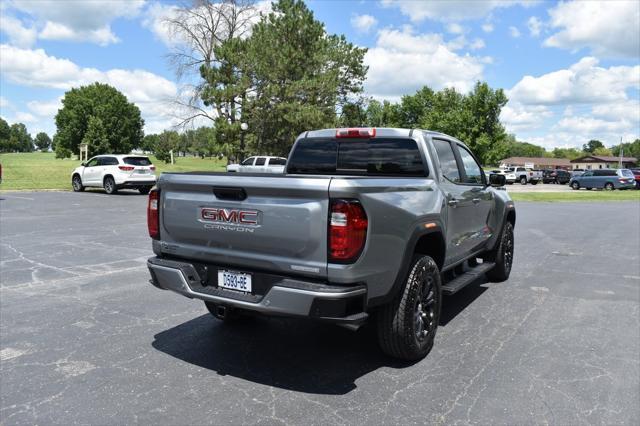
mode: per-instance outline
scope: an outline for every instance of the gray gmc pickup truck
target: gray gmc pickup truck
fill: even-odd
[[[308,131],[300,135],[291,149],[284,174],[235,174],[206,172],[164,173],[148,197],[148,227],[156,256],[147,260],[153,286],[204,301],[212,315],[227,322],[248,313],[314,318],[356,329],[368,320],[375,323],[382,351],[394,357],[415,361],[427,355],[433,345],[443,296],[453,294],[485,273],[491,281],[507,280],[513,260],[515,213],[514,205],[503,188],[505,176],[496,173],[487,179],[474,155],[463,143],[444,134],[414,129],[358,128]]]

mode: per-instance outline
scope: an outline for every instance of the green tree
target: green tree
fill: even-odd
[[[73,152],[78,152],[80,143],[85,139],[92,117],[101,121],[93,120],[93,130],[98,133],[100,137],[105,136],[106,140],[101,139],[98,146],[89,137],[89,155],[93,155],[105,153],[129,153],[132,149],[140,146],[143,138],[143,121],[138,107],[128,101],[126,97],[116,89],[106,84],[95,83],[90,85],[72,89],[66,93],[62,101],[63,106],[58,112],[55,118],[57,128],[56,141],[56,150],[63,149]]]
[[[42,151],[48,151],[52,143],[50,137],[44,132],[40,132],[36,135],[35,140],[35,144],[38,149]]]
[[[605,148],[603,143],[598,140],[590,140],[589,142],[583,145],[583,151],[593,154],[597,148]]]
[[[636,139],[630,143],[624,143],[616,145],[611,148],[612,154],[617,157],[620,156],[621,149],[624,157],[633,157],[640,160],[640,139]]]
[[[113,152],[111,148],[107,131],[102,120],[96,116],[90,116],[88,125],[82,141],[83,144],[88,144],[90,155],[102,154],[110,152]]]
[[[576,148],[554,148],[552,154],[554,158],[563,158],[572,160],[580,157],[584,155],[584,152]]]
[[[242,76],[248,76],[251,96],[247,96],[242,116],[249,125],[249,139],[255,139],[255,148],[261,152],[285,155],[298,135],[304,130],[334,126],[339,122],[335,112],[342,110],[349,100],[362,91],[362,84],[368,68],[362,64],[367,49],[357,47],[347,41],[344,36],[329,35],[320,21],[316,20],[307,6],[301,0],[281,0],[273,4],[273,11],[254,26],[246,44],[246,57],[243,66],[246,71]]]
[[[10,126],[10,135],[8,145],[10,151],[25,152],[32,152],[34,148],[32,139],[30,135],[27,130],[26,126],[22,123],[15,123]]]
[[[145,135],[143,139],[140,147],[143,151],[148,152],[154,152],[159,136],[159,135],[155,134],[151,134],[149,135]]]
[[[180,135],[175,131],[165,131],[159,135],[157,139],[156,144],[153,151],[157,159],[166,163],[169,163],[171,160],[171,156],[170,151],[176,151],[180,143]],[[175,160],[175,154],[174,157]]]
[[[601,156],[611,156],[613,155],[611,149],[603,147],[597,147],[593,152],[594,155]]]
[[[10,147],[9,143],[11,132],[9,124],[5,120],[0,117],[0,152],[10,152]]]

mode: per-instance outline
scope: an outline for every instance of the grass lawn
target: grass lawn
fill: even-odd
[[[601,201],[640,201],[640,190],[631,189],[629,190],[616,190],[612,191],[594,190],[589,191],[585,190],[566,192],[549,192],[543,193],[527,192],[509,193],[514,201],[535,201],[550,202]]]
[[[0,164],[2,164],[2,182],[0,186],[0,190],[66,189],[71,191],[71,173],[74,168],[80,165],[80,162],[74,159],[55,159],[54,153],[45,153],[36,152],[32,153],[20,153],[0,154]],[[166,164],[157,160],[153,156],[149,156],[156,167],[157,174],[170,171],[223,171],[227,160],[209,159],[203,159],[191,157],[177,157],[176,164]]]

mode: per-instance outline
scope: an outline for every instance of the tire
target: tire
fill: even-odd
[[[537,185],[538,183],[538,181],[531,181],[530,183],[533,185]]]
[[[433,346],[440,315],[442,297],[441,292],[441,280],[439,268],[433,258],[423,255],[414,255],[409,272],[402,289],[392,302],[382,307],[377,314],[377,328],[379,345],[384,353],[395,358],[412,361],[424,358],[430,351]]]
[[[489,280],[493,282],[499,282],[506,281],[509,277],[513,262],[514,240],[513,229],[513,225],[507,221],[504,226],[500,239],[500,241],[496,249],[490,252],[484,257],[486,260],[495,262],[495,267],[485,274]]]
[[[604,185],[604,190],[611,191],[613,191],[615,188],[613,184],[614,183],[609,182]]]
[[[149,194],[150,191],[152,187],[148,186],[144,186],[146,187],[142,187],[138,188],[138,191],[141,193],[139,194],[145,195]]]
[[[591,187],[587,187],[586,190],[592,190],[592,188]]]
[[[107,176],[106,178],[105,176],[103,183],[103,187],[106,193],[110,195],[113,194],[117,193],[117,188],[114,180],[112,176]]]
[[[72,187],[74,192],[83,192],[85,188],[82,184],[82,181],[79,175],[77,175],[77,174],[73,176],[72,181]]]
[[[524,176],[520,178],[520,184],[525,185],[527,184],[527,181],[526,176],[525,178]]]
[[[575,182],[571,183],[571,188],[574,190],[579,190],[580,188],[580,187],[579,183],[574,181]]]

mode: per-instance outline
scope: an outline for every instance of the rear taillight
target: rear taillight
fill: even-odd
[[[336,138],[371,138],[375,137],[376,133],[376,128],[342,128],[336,130]]]
[[[130,171],[134,170],[135,167],[133,166],[118,166],[119,169],[123,171]]]
[[[154,166],[150,166],[150,170],[155,171],[156,169],[156,167]]]
[[[368,221],[367,216],[361,204],[356,200],[340,200],[332,200],[331,205],[329,227],[329,261],[340,263],[350,263],[355,261],[362,251],[365,244],[368,226]]]
[[[154,239],[159,239],[160,235],[159,228],[159,220],[160,198],[160,192],[156,189],[152,189],[149,193],[147,213],[147,220],[149,236]]]

